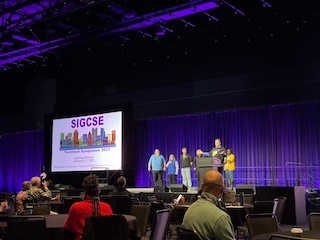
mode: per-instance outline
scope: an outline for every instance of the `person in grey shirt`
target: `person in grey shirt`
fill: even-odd
[[[199,149],[196,151],[200,153],[198,154],[201,154],[205,156],[211,157],[218,160],[221,166],[218,167],[218,171],[222,174],[223,174],[223,167],[224,157],[226,157],[227,156],[226,149],[222,146],[221,141],[221,139],[217,138],[215,140],[215,147],[214,147],[209,151],[211,152],[204,152],[200,149]],[[216,164],[215,162],[214,164]]]

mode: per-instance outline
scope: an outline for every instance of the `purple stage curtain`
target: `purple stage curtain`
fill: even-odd
[[[232,149],[236,157],[235,184],[253,184],[257,186],[274,185],[279,186],[287,184],[291,186],[299,184],[309,187],[311,181],[314,188],[319,186],[319,164],[320,147],[319,146],[320,126],[319,122],[320,116],[319,101],[302,103],[279,105],[205,113],[190,115],[158,118],[136,122],[135,127],[135,144],[138,158],[136,186],[153,186],[152,176],[147,170],[147,162],[155,148],[159,148],[166,160],[172,152],[179,160],[181,153],[181,147],[186,146],[190,154],[194,157],[196,149],[200,148],[204,151],[210,151],[214,145],[214,138],[220,138],[224,147]],[[192,170],[193,186],[197,186],[195,174]],[[183,183],[179,172],[178,183]],[[165,184],[168,185],[168,180],[165,173]]]
[[[6,191],[11,192],[14,194],[21,189],[22,182],[26,180],[30,180],[34,176],[39,176],[41,172],[41,166],[43,165],[44,151],[44,133],[41,129],[36,131],[31,131],[15,133],[6,134],[2,134],[0,140],[0,167],[1,171],[0,176],[0,191]]]
[[[135,187],[153,187],[152,175],[147,170],[148,161],[155,148],[159,148],[167,161],[171,152],[180,161],[181,147],[187,147],[189,153],[194,157],[196,149],[200,148],[204,151],[210,151],[214,145],[214,138],[220,138],[224,147],[232,149],[236,157],[235,184],[254,184],[258,186],[272,185],[279,186],[290,185],[302,185],[308,187],[319,187],[320,143],[320,103],[317,101],[278,105],[204,113],[148,119],[134,122],[134,154],[133,159],[136,163],[137,168],[129,170],[135,172]],[[21,183],[35,175],[39,175],[43,162],[43,130],[1,135],[0,144],[0,191],[18,191],[21,187]],[[192,178],[193,186],[197,186],[196,175],[192,167]],[[168,175],[164,173],[164,184],[169,186]],[[181,173],[179,170],[178,183],[182,183]]]

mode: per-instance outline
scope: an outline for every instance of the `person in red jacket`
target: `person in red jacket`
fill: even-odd
[[[96,215],[109,215],[113,214],[112,210],[109,204],[99,201],[100,189],[99,190],[98,178],[95,174],[84,177],[83,185],[85,192],[85,197],[84,201],[74,203],[71,206],[64,226],[66,231],[70,233],[70,232],[75,234],[75,240],[81,240],[86,218],[87,216]]]

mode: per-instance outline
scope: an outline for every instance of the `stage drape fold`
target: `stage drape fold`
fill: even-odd
[[[9,191],[14,194],[21,189],[22,182],[26,180],[30,180],[34,176],[39,176],[41,173],[41,166],[43,165],[44,153],[44,133],[41,129],[36,131],[31,131],[15,133],[6,134],[2,134],[0,140],[0,167],[1,171],[0,178],[0,191]]]

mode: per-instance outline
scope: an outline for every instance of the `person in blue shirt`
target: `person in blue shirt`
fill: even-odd
[[[179,164],[177,160],[175,158],[174,154],[170,154],[169,159],[166,165],[168,172],[170,186],[172,184],[176,184],[177,182],[177,177],[179,168]]]
[[[155,186],[162,186],[163,184],[163,172],[166,171],[166,162],[164,156],[161,154],[159,149],[155,149],[154,154],[152,154],[149,160],[148,165],[148,170],[149,172],[152,171]]]

